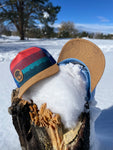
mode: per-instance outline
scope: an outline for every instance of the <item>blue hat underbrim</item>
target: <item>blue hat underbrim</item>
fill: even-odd
[[[66,59],[60,62],[58,65],[65,65],[69,63],[78,64],[79,64],[84,67],[81,68],[81,73],[83,73],[85,75],[87,84],[85,85],[87,85],[86,88],[87,94],[85,99],[86,101],[90,101],[91,99],[91,82],[90,73],[88,67],[81,61],[77,59],[73,58],[70,58]]]

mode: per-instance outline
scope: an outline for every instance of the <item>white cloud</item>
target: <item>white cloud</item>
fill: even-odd
[[[94,32],[105,33],[105,34],[109,33],[113,34],[113,23],[112,25],[108,25],[94,24],[81,24],[77,23],[76,25],[75,23],[75,27],[79,30],[81,31]]]
[[[110,20],[102,16],[97,16],[97,17],[100,21],[101,22],[109,22]]]
[[[113,34],[113,24],[109,25],[94,24],[84,24],[76,23],[75,25],[76,29],[78,29],[80,31],[92,32],[97,33],[95,32],[99,33],[103,33],[108,34],[108,33]],[[60,26],[61,28],[61,24],[57,23],[53,24],[55,25],[50,25],[53,27],[57,30]],[[38,26],[42,27],[44,25],[40,24]]]
[[[113,24],[109,25],[94,24],[84,24],[76,23],[75,26],[79,31],[93,32],[103,33],[108,34],[109,33],[113,34]],[[60,27],[62,25],[60,24],[54,24],[53,26],[56,28]]]
[[[61,27],[61,24],[56,23],[50,26],[53,26],[51,27],[57,28]]]

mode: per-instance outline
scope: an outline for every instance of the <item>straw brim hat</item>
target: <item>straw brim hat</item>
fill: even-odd
[[[88,68],[90,73],[91,81],[91,92],[93,91],[100,79],[104,71],[105,65],[105,59],[104,55],[100,49],[101,48],[99,48],[93,43],[87,40],[83,39],[73,39],[69,41],[68,41],[63,47],[58,59],[58,63],[64,60],[64,59],[71,58],[75,58],[83,62]]]

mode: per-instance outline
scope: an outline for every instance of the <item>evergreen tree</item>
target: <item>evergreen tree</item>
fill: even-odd
[[[50,36],[54,34],[54,28],[50,26],[50,24],[53,25],[55,21],[57,18],[56,19],[56,14],[60,11],[60,7],[59,6],[53,7],[52,3],[48,3],[47,6],[44,11],[42,11],[39,15],[39,19],[42,24],[44,24],[44,26],[42,30],[44,35],[44,37],[52,37]]]
[[[0,6],[4,6],[0,8],[0,15],[4,21],[7,21],[14,24],[15,25],[20,36],[21,40],[24,40],[26,30],[33,26],[39,21],[45,25],[49,22],[52,23],[57,19],[57,14],[60,10],[60,8],[59,6],[55,7],[52,5],[52,3],[48,1],[50,0],[1,0],[0,2]],[[42,18],[45,18],[44,14],[47,13],[49,17],[45,19]]]
[[[89,35],[89,33],[85,31],[84,31],[80,33],[79,34],[80,39],[82,37],[88,37]]]

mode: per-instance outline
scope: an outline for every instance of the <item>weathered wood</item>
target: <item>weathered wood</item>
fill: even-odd
[[[21,99],[16,99],[15,94],[13,94],[13,98],[11,107],[9,108],[9,112],[12,116],[13,122],[13,124],[18,134],[22,150],[89,150],[89,146],[90,140],[89,142],[90,132],[90,117],[89,112],[83,112],[80,117],[78,121],[79,123],[78,130],[77,127],[73,130],[72,128],[72,133],[76,133],[74,137],[70,138],[68,143],[67,144],[64,138],[64,135],[68,133],[70,134],[71,132],[65,129],[59,118],[58,114],[54,117],[51,116],[53,116],[50,111],[51,110],[46,109],[46,105],[43,105],[41,109],[39,111],[36,105],[27,101],[25,101]]]
[[[89,143],[90,143],[89,139],[90,135],[90,118],[89,113],[83,113],[82,116],[82,125],[79,132],[78,137],[76,142],[76,140],[72,141],[73,142],[69,144],[69,149],[67,150],[89,150],[89,145],[90,147]]]

